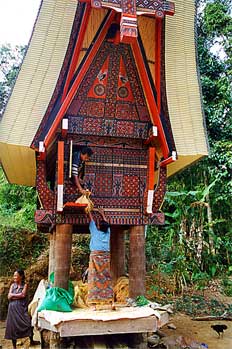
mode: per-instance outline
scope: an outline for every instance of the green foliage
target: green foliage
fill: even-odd
[[[0,264],[1,266],[0,271],[0,275],[12,274],[12,270],[14,270],[19,267],[24,269],[28,267],[40,254],[42,249],[47,245],[47,240],[46,235],[37,233],[33,233],[22,229],[16,229],[11,227],[7,227],[0,225]]]
[[[24,187],[25,186],[12,185],[8,183],[0,165],[0,254],[0,262],[1,266],[0,273],[4,275],[18,267],[25,268],[40,254],[46,243],[46,237],[33,233],[36,229],[34,221],[34,214],[36,207],[36,193],[34,188]],[[26,48],[17,46],[13,48],[9,45],[5,45],[0,48],[0,117],[5,107],[11,90],[15,82],[23,56]],[[34,241],[34,235],[37,237]],[[32,244],[31,240],[36,242]]]
[[[181,298],[177,299],[174,304],[174,309],[177,311],[185,312],[187,314],[191,316],[220,316],[226,312],[227,312],[228,317],[232,315],[232,308],[231,304],[225,304],[221,302],[216,299],[207,299],[202,296],[196,295],[198,296],[188,296],[186,295]]]
[[[139,306],[144,306],[150,303],[149,302],[143,295],[139,295],[141,296],[137,296],[136,299],[136,305]]]
[[[47,240],[46,236],[34,232],[36,228],[34,221],[34,213],[36,206],[36,193],[34,188],[20,186],[7,183],[2,170],[0,166],[0,249],[0,275],[10,274],[17,268],[27,268],[40,254],[47,244]]]
[[[73,269],[71,277],[75,280],[80,279],[83,272],[88,268],[89,260],[89,256],[90,252],[89,248],[90,236],[89,234],[74,234],[73,237],[73,242],[72,261],[72,265]]]
[[[222,281],[222,285],[224,294],[230,297],[232,297],[232,281],[231,279],[227,277],[226,279],[225,277]]]
[[[36,207],[36,192],[34,188],[14,185],[7,183],[2,170],[0,166],[0,217],[1,225],[4,226],[26,229],[34,231],[36,228],[34,221],[34,214]],[[1,235],[1,229],[0,232]]]
[[[9,96],[11,90],[15,82],[22,60],[24,53],[26,48],[21,46],[12,47],[8,44],[0,47],[0,117],[3,112]]]
[[[226,0],[212,0],[208,1],[198,1],[198,54],[203,97],[203,101],[210,146],[210,156],[172,178],[169,182],[164,204],[162,208],[166,217],[166,225],[160,228],[152,227],[148,230],[146,251],[148,259],[148,268],[160,270],[174,276],[177,281],[177,285],[183,289],[185,283],[190,281],[196,284],[199,289],[203,289],[207,284],[209,278],[228,271],[232,264],[231,260],[232,250],[232,228],[231,224],[232,204],[232,145],[231,136],[232,132],[231,93],[231,33],[232,25],[230,1]]]
[[[147,256],[147,266],[154,274],[165,273],[173,277],[177,289],[182,291],[188,282],[194,282],[197,288],[203,290],[207,283],[209,278],[224,272],[231,273],[232,237],[231,215],[232,211],[232,144],[231,139],[232,129],[231,100],[231,32],[232,26],[230,0],[198,0],[198,57],[202,87],[204,109],[210,146],[210,156],[206,159],[177,175],[168,184],[168,190],[163,208],[166,215],[166,225],[160,228],[156,227],[149,227],[147,234],[146,252]],[[0,259],[1,265],[6,265],[6,270],[20,262],[20,266],[25,266],[28,261],[27,255],[38,254],[42,244],[35,244],[30,252],[25,250],[23,235],[17,235],[15,229],[21,228],[35,230],[33,215],[36,205],[35,189],[16,186],[7,183],[0,167]],[[8,45],[0,47],[0,116],[4,109],[8,96],[16,78],[25,48],[12,48]],[[79,240],[76,247],[82,251],[88,264],[88,245],[86,239]],[[231,285],[224,285],[225,292],[230,293]],[[193,314],[195,310],[193,305],[189,305]],[[158,291],[163,293],[163,288],[159,287]],[[76,264],[82,263],[77,259]],[[190,303],[185,299],[186,304]]]

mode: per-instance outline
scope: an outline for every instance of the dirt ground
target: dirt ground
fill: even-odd
[[[206,343],[209,349],[232,349],[232,321],[193,321],[189,316],[182,314],[176,314],[170,318],[170,322],[176,326],[176,330],[170,329],[166,326],[165,326],[160,330],[168,336],[176,337],[181,336],[188,337],[200,343]],[[1,321],[0,324],[0,348],[5,349],[12,349],[11,342],[12,341],[4,340],[5,326],[5,322]],[[223,337],[219,338],[216,332],[211,329],[211,324],[220,324],[222,323],[227,325],[228,329],[224,333]],[[39,344],[38,346],[29,347],[29,340],[19,340],[17,347],[23,349],[38,349],[40,348]],[[34,340],[39,340],[39,336],[38,332],[35,332]]]
[[[5,331],[5,321],[0,321],[0,349],[12,349],[12,345],[10,340],[6,340],[4,339]],[[30,342],[28,338],[24,338],[26,339],[18,340],[17,343],[17,348],[22,349],[40,349],[40,345],[33,346],[30,347],[29,342]],[[34,331],[34,340],[39,341],[40,339],[39,333],[38,331]]]
[[[169,329],[168,330],[167,325],[160,330],[166,334],[166,335],[175,337],[182,336],[191,338],[200,343],[206,343],[209,349],[232,349],[232,321],[193,321],[189,316],[182,314],[176,314],[172,317],[170,317],[170,323],[174,324],[176,328],[175,330]],[[221,338],[218,337],[218,335],[210,326],[214,324],[224,324],[228,327]]]

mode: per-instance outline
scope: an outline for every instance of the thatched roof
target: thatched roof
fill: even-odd
[[[8,180],[12,183],[35,185],[35,151],[30,148],[33,139],[45,114],[57,83],[63,63],[68,45],[77,6],[77,0],[43,0],[20,72],[0,124],[0,159]],[[166,70],[166,83],[169,114],[175,142],[179,159],[168,167],[169,174],[175,172],[197,160],[208,153],[201,103],[201,99],[196,64],[195,39],[195,0],[176,0],[175,5],[176,11],[174,16],[166,18],[165,60]],[[92,33],[90,30],[86,33],[83,44],[85,48],[90,44],[103,15],[100,10],[94,10],[91,20]],[[148,19],[140,18],[139,23],[142,40],[146,41],[147,28],[150,24]],[[149,37],[145,45],[147,57],[153,57],[153,46]],[[151,70],[153,63],[149,63]]]
[[[195,20],[195,0],[179,0],[175,2],[175,16],[166,18],[165,60],[166,70],[166,84],[169,113],[179,160],[172,164],[168,168],[168,172],[171,173],[192,163],[204,156],[208,154],[208,149],[206,129],[202,107],[201,91],[199,84],[199,76],[197,68]]]

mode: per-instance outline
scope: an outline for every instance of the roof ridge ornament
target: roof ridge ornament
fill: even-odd
[[[166,15],[174,15],[175,9],[174,2],[170,1],[160,0],[81,0],[84,2],[91,2],[91,6],[98,9],[101,8],[108,8],[120,13],[121,13],[120,30],[120,37],[121,41],[126,43],[131,42],[136,39],[138,34],[137,25],[137,15],[147,15],[156,17],[158,19],[162,19]]]

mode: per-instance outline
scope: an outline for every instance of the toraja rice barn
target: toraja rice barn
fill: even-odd
[[[165,192],[167,177],[188,166],[207,154],[207,143],[201,106],[201,98],[196,63],[195,40],[195,9],[194,0],[161,1],[85,0],[80,2],[73,0],[43,0],[41,5],[27,52],[11,96],[0,124],[0,158],[9,182],[37,187],[39,203],[35,218],[38,225],[51,233],[50,262],[50,271],[55,270],[55,286],[67,287],[70,265],[72,233],[87,231],[88,216],[73,204],[77,198],[77,192],[69,177],[71,155],[74,146],[89,145],[94,152],[90,162],[86,163],[85,183],[92,193],[91,198],[96,208],[103,205],[112,225],[112,271],[114,280],[124,272],[124,241],[122,233],[127,228],[130,232],[130,258],[129,265],[130,293],[132,297],[144,293],[145,259],[144,254],[144,227],[148,224],[163,224],[164,218],[159,211]]]

